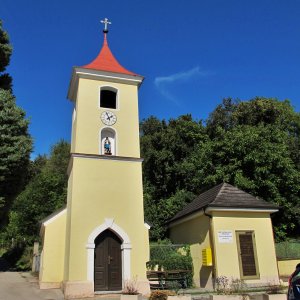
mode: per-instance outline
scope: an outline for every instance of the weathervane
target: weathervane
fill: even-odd
[[[104,28],[103,32],[106,33],[108,33],[108,23],[109,25],[113,23],[109,22],[107,18],[104,18],[106,19],[99,21],[104,24]]]

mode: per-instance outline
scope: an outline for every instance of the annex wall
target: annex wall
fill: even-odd
[[[247,284],[278,284],[279,282],[277,265],[274,242],[272,225],[269,213],[239,212],[213,212],[212,226],[214,250],[216,269],[216,276],[226,276],[232,279],[241,278],[237,240],[237,231],[253,231],[255,236],[255,244],[258,266],[259,275],[257,279],[245,280]],[[232,232],[232,237],[229,241],[225,242],[221,240],[219,232]]]
[[[186,244],[190,245],[192,260],[193,258],[194,276],[193,278],[195,286],[210,289],[213,287],[212,282],[212,267],[203,266],[202,261],[202,249],[211,247],[210,242],[209,231],[210,221],[208,217],[203,215],[183,222],[178,222],[170,227],[170,238],[173,243]]]

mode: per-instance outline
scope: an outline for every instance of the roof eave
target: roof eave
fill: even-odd
[[[174,226],[191,220],[201,216],[204,215],[204,211],[202,208],[198,210],[188,214],[184,215],[180,217],[171,219],[167,224],[168,228],[170,228]]]
[[[52,222],[63,214],[66,213],[67,210],[66,206],[64,206],[46,217],[40,221],[39,220],[40,228],[40,236],[42,236],[44,232],[44,228],[49,224],[52,223]]]
[[[270,213],[274,213],[278,211],[280,209],[276,206],[272,207],[229,207],[215,206],[211,206],[211,205],[207,207],[205,211],[208,213],[213,212],[257,212],[264,213],[262,212]]]
[[[271,214],[279,211],[279,209],[277,206],[271,207],[262,207],[258,208],[252,207],[226,207],[214,206],[208,205],[210,206],[200,208],[196,211],[194,211],[188,214],[181,216],[177,218],[175,217],[168,221],[167,224],[169,228],[193,219],[207,213],[216,212],[250,212],[255,213],[253,212],[262,213],[269,213]]]
[[[80,67],[73,67],[71,79],[67,96],[68,99],[74,102],[76,101],[78,84],[79,78],[102,80],[112,82],[117,82],[134,85],[140,87],[144,79],[144,77],[140,75],[133,75],[114,72],[105,71],[99,70]]]

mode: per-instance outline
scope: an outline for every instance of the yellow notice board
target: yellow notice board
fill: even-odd
[[[212,266],[212,253],[211,248],[206,248],[202,250],[202,262],[203,266]]]

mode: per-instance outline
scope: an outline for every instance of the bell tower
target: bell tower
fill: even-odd
[[[68,172],[69,176],[66,221],[66,232],[64,270],[64,290],[67,297],[90,296],[97,292],[121,291],[125,281],[133,278],[137,278],[138,287],[143,294],[149,292],[149,284],[146,277],[146,263],[149,259],[148,225],[144,223],[142,179],[142,174],[139,141],[138,90],[143,81],[143,77],[123,68],[113,55],[108,45],[108,26],[110,22],[105,18],[103,31],[104,37],[103,45],[99,54],[92,62],[82,67],[74,67],[67,97],[74,103],[72,127],[71,157]]]

